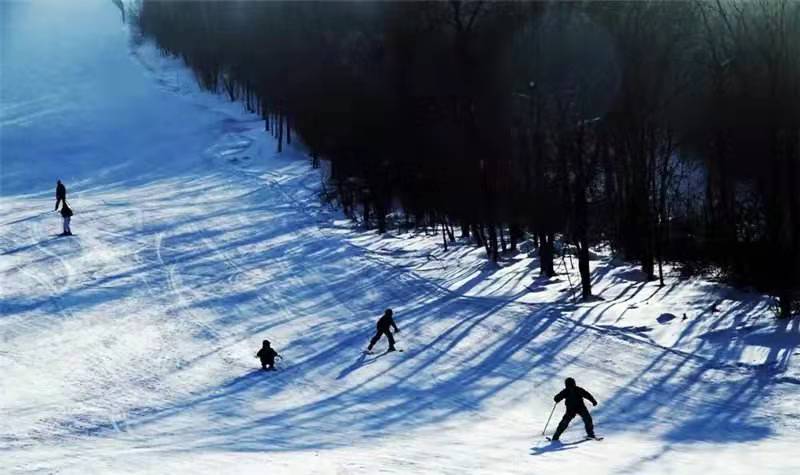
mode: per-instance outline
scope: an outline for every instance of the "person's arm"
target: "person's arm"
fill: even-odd
[[[582,397],[592,402],[594,406],[597,406],[597,402],[593,396],[586,390],[582,388]]]
[[[395,332],[399,332],[399,330],[395,323],[393,317],[391,320],[391,325],[393,328]]]
[[[260,358],[262,353],[262,352],[261,348],[256,354],[255,356],[258,358]]]
[[[565,397],[565,390],[563,390],[554,396],[554,401],[557,403],[564,399]]]

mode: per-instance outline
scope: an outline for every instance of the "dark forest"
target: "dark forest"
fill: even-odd
[[[589,262],[596,246],[607,246],[622,258],[638,264],[648,279],[663,281],[666,264],[686,275],[705,275],[775,295],[778,316],[787,317],[800,306],[800,113],[800,1],[495,2],[475,1],[373,3],[369,2],[167,2],[143,0],[132,16],[142,38],[152,38],[164,52],[184,59],[204,88],[223,94],[263,117],[265,132],[276,136],[278,150],[295,140],[303,141],[315,166],[329,163],[330,171],[322,199],[335,203],[351,218],[380,233],[399,228],[441,233],[443,247],[459,243],[485,247],[488,260],[497,261],[531,239],[538,249],[541,274],[554,277],[557,256],[567,251],[577,256],[583,299],[593,298]]]

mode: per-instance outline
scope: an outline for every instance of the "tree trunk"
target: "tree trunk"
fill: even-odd
[[[379,203],[376,207],[375,214],[376,212],[376,217],[378,224],[378,234],[384,234],[387,229],[386,214],[386,210],[382,203]]]
[[[787,288],[783,288],[780,292],[778,296],[779,314],[779,318],[783,319],[787,319],[791,317],[791,309],[792,303],[791,292]]]
[[[545,276],[549,278],[555,276],[556,272],[554,270],[554,254],[553,239],[554,237],[552,233],[540,233],[539,236],[540,247],[539,245],[540,267],[540,275]]]
[[[443,219],[441,223],[442,229],[441,233],[442,235],[442,240],[445,252],[446,251],[448,250],[447,238],[446,233],[446,227],[444,219]]]
[[[476,245],[480,247],[482,247],[484,244],[482,233],[479,226],[475,224],[471,224],[472,230],[472,235],[474,236]]]
[[[282,152],[283,140],[283,115],[279,114],[278,117],[278,127],[277,148],[277,152],[280,153]]]
[[[370,204],[368,199],[365,194],[365,196],[362,202],[363,210],[363,215],[364,227],[369,229],[370,225]]]
[[[655,280],[655,266],[654,259],[651,246],[648,237],[645,247],[644,254],[641,259],[641,264],[642,270],[645,275],[646,280],[650,281]]]
[[[512,253],[517,251],[518,240],[520,236],[519,225],[512,223],[509,229],[509,240],[510,250]]]
[[[578,240],[578,252],[579,270],[581,278],[582,298],[585,300],[591,299],[592,295],[589,252],[589,247],[586,238]]]
[[[498,262],[499,258],[498,243],[498,238],[496,228],[493,224],[488,225],[489,231],[489,245],[487,248],[487,252],[490,258],[493,262]]]
[[[464,238],[469,239],[470,237],[470,228],[469,224],[465,221],[462,220],[460,225],[461,231],[461,238]]]

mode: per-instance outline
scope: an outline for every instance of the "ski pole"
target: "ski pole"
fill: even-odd
[[[551,419],[555,409],[558,403],[555,403],[549,417],[548,418],[542,434],[544,436],[547,428]]]

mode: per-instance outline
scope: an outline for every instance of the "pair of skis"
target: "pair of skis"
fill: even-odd
[[[587,436],[582,440],[591,440],[600,441],[604,440],[604,437],[600,437],[594,436],[596,437],[591,437]],[[553,440],[551,436],[546,436],[545,439],[551,442],[558,442],[561,440]]]
[[[402,352],[405,350],[401,349],[397,349],[393,350],[388,350],[381,354],[386,354],[394,352]],[[373,351],[369,350],[365,350],[364,349],[363,354],[368,355],[372,355],[377,354]]]

